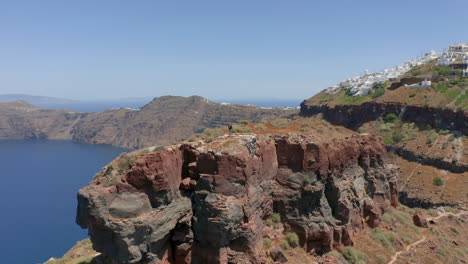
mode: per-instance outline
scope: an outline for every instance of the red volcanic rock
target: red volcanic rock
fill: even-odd
[[[270,252],[270,256],[275,263],[287,263],[287,258],[281,248],[277,245],[271,249]]]
[[[346,138],[331,138],[326,140],[309,135],[235,135],[221,137],[209,144],[194,143],[171,146],[164,151],[144,154],[138,157],[134,166],[120,175],[116,185],[105,187],[97,180],[79,191],[77,221],[83,228],[88,228],[95,249],[119,263],[262,263],[265,220],[274,213],[280,214],[282,223],[287,232],[295,232],[299,238],[299,245],[309,252],[325,253],[333,249],[353,245],[353,235],[362,229],[365,222],[372,226],[377,226],[386,207],[386,200],[394,199],[397,194],[395,182],[396,170],[388,163],[386,150],[379,137],[353,135]],[[273,251],[272,257],[278,261],[287,261],[281,251]]]
[[[413,216],[413,221],[416,226],[423,227],[427,228],[428,226],[428,225],[425,214],[422,211],[418,210]]]

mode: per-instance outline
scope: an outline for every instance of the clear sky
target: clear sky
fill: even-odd
[[[334,1],[226,0],[148,1],[98,0],[60,1],[38,0],[16,1],[0,1],[0,93],[20,93],[81,99],[113,99],[129,97],[151,97],[165,95],[200,95],[211,99],[274,98],[288,99],[307,98],[319,91],[343,79],[360,74],[366,69],[376,71],[418,56],[423,52],[433,49],[439,51],[453,43],[468,42],[468,0],[398,0]]]

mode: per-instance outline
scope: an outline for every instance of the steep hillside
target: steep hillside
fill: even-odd
[[[164,96],[155,99],[140,109],[131,109],[125,108],[93,113],[82,113],[74,111],[39,108],[24,102],[0,103],[0,139],[46,138],[51,139],[71,139],[81,142],[99,144],[109,144],[129,148],[135,148],[175,143],[207,128],[227,125],[236,123],[240,120],[250,120],[256,122],[273,120],[282,117],[293,115],[297,111],[281,109],[268,109],[251,106],[218,104],[197,96],[188,97]]]
[[[357,105],[371,102],[383,104],[385,103],[411,105],[425,107],[456,109],[461,109],[468,110],[468,77],[463,77],[463,70],[456,69],[452,69],[446,66],[437,65],[437,60],[432,60],[424,64],[415,66],[407,72],[396,78],[388,79],[379,84],[377,82],[368,93],[364,95],[354,95],[350,88],[343,87],[332,90],[326,89],[303,102],[305,106],[327,106],[331,108],[341,105]],[[432,81],[426,86],[420,84],[425,81]]]
[[[441,63],[441,59],[433,59],[414,64],[394,78],[380,78],[378,82],[370,82],[382,73],[354,77],[324,91],[301,103],[301,116],[306,117],[322,118],[333,124],[347,127],[360,133],[381,136],[389,151],[393,153],[396,162],[400,168],[399,179],[400,202],[412,207],[434,208],[440,206],[453,206],[466,209],[468,198],[466,194],[468,175],[468,82],[466,64]]]
[[[86,116],[85,114],[70,110],[62,110],[39,108],[23,101],[17,101],[19,102],[5,103],[0,103],[0,140],[13,139],[35,139],[40,138],[63,139],[71,139],[71,131],[78,121]]]

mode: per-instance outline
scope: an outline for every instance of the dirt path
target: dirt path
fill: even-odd
[[[423,236],[420,240],[416,241],[411,244],[410,244],[403,250],[397,252],[393,255],[391,259],[387,264],[394,264],[400,255],[408,251],[412,248],[423,242],[427,239],[425,235],[423,235]],[[436,220],[443,217],[447,216],[452,215],[455,217],[458,217],[464,214],[467,214],[468,212],[466,211],[462,211],[457,214],[454,214],[450,212],[446,212],[442,213],[437,216],[433,217],[429,217],[426,219],[427,221]]]
[[[388,263],[389,264],[394,264],[397,259],[399,255],[408,251],[413,247],[425,241],[426,240],[426,236],[423,235],[423,238],[407,246],[404,250],[396,252],[394,256],[392,258]]]

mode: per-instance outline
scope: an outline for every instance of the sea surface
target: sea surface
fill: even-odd
[[[91,145],[66,141],[40,140],[19,140],[17,141],[0,141],[0,263],[11,264],[28,264],[43,263],[51,257],[60,257],[65,253],[78,241],[87,237],[87,232],[75,224],[75,217],[77,204],[76,195],[78,189],[88,184],[99,170],[126,149],[103,145]]]

